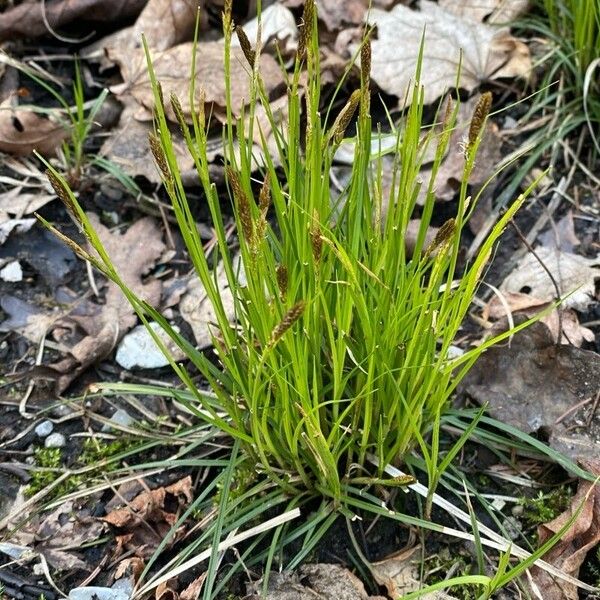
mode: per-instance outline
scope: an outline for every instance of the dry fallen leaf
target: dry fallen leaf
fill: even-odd
[[[416,72],[417,54],[414,50],[420,46],[422,34],[425,27],[425,40],[420,84],[424,86],[424,104],[430,104],[455,86],[460,63],[460,87],[471,91],[485,81],[493,78],[524,76],[531,71],[531,58],[527,46],[513,37],[507,29],[501,29],[485,24],[462,19],[429,0],[421,0],[418,5],[419,10],[413,10],[401,4],[397,5],[389,12],[374,8],[367,16],[370,25],[377,25],[378,37],[372,41],[372,78],[382,90],[398,97],[402,104]]]
[[[205,572],[192,581],[180,594],[180,600],[198,600],[205,578],[206,580],[207,572]]]
[[[545,561],[574,577],[578,577],[580,568],[588,553],[600,544],[600,485],[581,480],[576,494],[571,502],[571,506],[554,520],[538,527],[538,545],[542,545],[565,526],[581,506],[581,511],[571,526],[560,539],[543,557]],[[578,600],[579,596],[577,588],[573,585],[551,576],[545,571],[535,566],[531,568],[532,582],[543,595],[544,600]],[[597,458],[581,461],[581,466],[596,476],[600,476],[600,462]]]
[[[545,324],[537,322],[513,336],[510,342],[489,348],[476,362],[460,385],[461,392],[488,406],[489,413],[492,417],[528,433],[543,431],[551,447],[574,459],[579,457],[596,458],[598,452],[597,441],[600,435],[600,411],[594,411],[595,399],[600,390],[600,354],[566,345],[556,346]],[[523,318],[515,318],[516,323],[522,322]]]
[[[37,192],[25,192],[23,185],[16,185],[5,192],[0,193],[0,225],[9,220],[11,216],[20,220],[23,216],[31,214],[35,212],[48,203],[56,198],[55,194],[47,193],[44,189]]]
[[[40,308],[9,294],[3,294],[0,298],[0,308],[8,317],[0,323],[0,332],[14,331],[21,335],[34,344],[38,345],[56,322],[66,315],[67,310],[60,310],[50,313],[45,312]]]
[[[19,38],[33,38],[50,34],[48,24],[53,31],[73,21],[104,22],[118,22],[122,19],[127,20],[139,13],[147,0],[59,0],[52,2],[24,2],[13,7],[0,14],[0,41],[13,40]]]
[[[272,39],[276,39],[279,50],[285,55],[289,55],[297,48],[298,28],[293,13],[287,8],[281,4],[274,4],[262,10],[260,22],[261,24],[261,43],[263,47],[269,43]],[[257,41],[259,18],[257,17],[243,24],[243,28],[252,46],[255,47]],[[232,46],[239,47],[240,43],[236,35],[232,39]]]
[[[337,0],[318,0],[318,15],[329,31],[337,31],[347,26],[356,26],[362,23],[369,4],[367,0],[348,0],[344,2]]]
[[[392,555],[380,561],[370,564],[370,570],[377,584],[386,588],[389,598],[401,598],[410,593],[420,589],[424,586],[419,579],[420,571],[419,567],[420,557],[414,557],[414,553],[421,548],[417,545]],[[424,600],[457,600],[443,591],[435,591],[420,596]]]
[[[564,252],[571,253],[580,245],[580,241],[575,232],[573,216],[573,211],[569,210],[557,223],[552,222],[550,228],[539,236],[539,241],[542,246],[549,248],[555,248]]]
[[[471,20],[480,23],[485,21],[492,24],[505,24],[515,19],[522,14],[526,12],[530,4],[530,0],[462,0],[459,2],[456,0],[439,0],[439,5],[443,8],[462,18]]]
[[[68,134],[67,130],[61,125],[47,119],[32,111],[21,109],[1,108],[0,113],[0,152],[21,156],[30,155],[35,150],[44,155],[52,155]]]
[[[259,598],[267,600],[305,600],[309,598],[325,598],[351,600],[386,600],[380,596],[369,596],[364,587],[363,583],[352,573],[340,565],[332,564],[307,564],[300,567],[297,572],[272,573],[269,578],[268,587],[264,596],[261,592],[262,581],[248,585],[248,600],[255,600]]]
[[[134,116],[139,107],[133,98],[127,97],[125,101],[125,107],[121,114],[118,126],[112,130],[111,135],[102,146],[101,154],[115,163],[127,174],[133,177],[142,176],[146,177],[150,182],[157,183],[161,181],[160,173],[156,166],[148,141],[148,135],[153,132],[152,123],[147,121],[138,121]],[[173,130],[172,136],[174,151],[177,158],[177,163],[182,173],[189,171],[194,167],[194,162],[179,131]]]
[[[538,258],[530,253],[526,254],[502,283],[499,288],[502,292],[525,293],[545,302],[555,300],[557,295],[554,285],[548,274],[539,261],[541,260],[553,276],[563,297],[568,294],[561,306],[584,311],[596,297],[596,281],[600,276],[600,255],[593,259],[545,247],[536,247],[535,251]]]
[[[145,558],[150,556],[178,518],[178,513],[170,512],[164,508],[168,495],[177,501],[180,508],[188,505],[192,500],[192,478],[188,476],[170,485],[143,492],[131,500],[125,507],[114,509],[100,520],[122,530],[120,537],[124,548],[131,550],[139,557]],[[181,528],[172,537],[169,545],[176,541],[182,532]]]
[[[551,303],[534,297],[529,294],[510,292],[504,292],[501,297],[493,296],[482,311],[482,317],[484,321],[491,320],[498,320],[508,318],[508,313],[524,315],[530,318],[549,307]],[[554,310],[539,320],[549,328],[554,342],[558,341],[559,327],[563,328],[562,333],[561,343],[580,347],[584,341],[593,342],[595,338],[594,332],[580,324],[577,314],[574,310],[561,308]],[[559,310],[561,318],[559,322]]]
[[[198,348],[202,349],[212,345],[214,332],[210,329],[217,324],[217,318],[211,303],[207,296],[203,286],[197,277],[193,277],[188,284],[187,291],[180,301],[179,308],[182,318],[189,324],[192,329]],[[225,312],[230,320],[234,320],[235,314],[234,300],[229,286],[224,268],[221,266],[218,270],[216,279]]]
[[[111,352],[122,337],[137,321],[134,311],[116,283],[108,282],[105,300],[97,315],[69,316],[68,320],[80,326],[87,335],[70,348],[69,356],[60,361],[49,366],[60,374],[57,383],[58,393],[64,391],[71,382],[89,366],[105,358]],[[151,218],[143,218],[133,224],[123,235],[109,231],[99,220],[95,214],[90,214],[89,218],[123,282],[137,295],[152,305],[158,304],[161,296],[162,283],[155,278],[145,283],[142,278],[161,256],[165,248],[159,228]]]
[[[199,42],[196,51],[195,95],[194,102],[196,107],[202,97],[207,107],[206,111],[208,115],[212,109],[214,115],[224,121],[226,101],[225,70],[223,58],[224,54],[224,41],[216,42]],[[190,42],[175,46],[164,51],[152,52],[152,60],[157,80],[161,83],[164,98],[168,99],[173,93],[179,98],[184,116],[190,120],[191,111],[189,94],[192,52],[194,45]],[[113,50],[108,56],[120,66],[124,83],[110,88],[117,96],[132,95],[143,110],[136,116],[141,119],[145,113],[148,120],[152,118],[154,98],[144,55],[141,51],[133,55],[130,51],[124,56]],[[250,100],[250,71],[242,50],[238,48],[231,48],[230,80],[236,84],[231,86],[231,106],[235,114],[239,115],[242,108]],[[275,89],[284,85],[284,81],[280,66],[274,57],[263,53],[260,58],[260,69],[264,82],[266,94],[270,95]],[[178,122],[168,101],[165,108],[168,118],[174,122]]]
[[[27,545],[31,546],[34,551],[42,555],[53,568],[68,572],[75,570],[91,570],[92,566],[85,562],[78,550],[82,544],[93,542],[103,535],[106,529],[106,525],[93,518],[88,509],[75,506],[73,501],[67,501],[42,518],[35,517],[20,534],[24,540],[28,537],[31,541]]]

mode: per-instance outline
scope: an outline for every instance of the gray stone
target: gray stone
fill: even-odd
[[[135,420],[126,410],[118,408],[115,412],[110,418],[111,423],[123,427],[129,427],[135,423]],[[103,431],[109,431],[112,429],[111,425],[107,423],[102,428]]]
[[[139,368],[152,369],[166,366],[170,363],[154,341],[144,324],[136,327],[128,334],[124,337],[119,346],[116,355],[116,360],[119,365],[126,369]],[[174,360],[181,360],[184,356],[180,349],[174,344],[162,329],[158,323],[151,322],[150,326],[159,336],[171,354]],[[175,326],[174,330],[179,330]]]
[[[51,433],[45,440],[44,444],[46,448],[61,448],[65,446],[66,442],[65,436],[60,433]]]
[[[35,432],[38,437],[44,438],[51,434],[53,430],[54,426],[52,422],[48,420],[44,420],[35,427]]]
[[[75,588],[69,592],[68,599],[71,600],[129,600],[130,596],[125,592],[120,590],[103,587],[89,586],[91,587],[83,587]]]

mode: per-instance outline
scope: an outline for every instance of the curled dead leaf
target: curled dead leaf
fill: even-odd
[[[540,263],[540,260],[553,275],[562,296],[567,296],[563,302],[563,306],[584,311],[596,297],[596,281],[600,276],[600,255],[593,259],[547,247],[537,247],[535,250],[537,257],[530,253],[524,256],[516,266],[512,273],[507,276],[500,286],[501,292],[524,293],[545,302],[555,300],[557,294],[553,283],[546,270]]]
[[[52,155],[68,135],[68,131],[61,125],[41,116],[35,112],[21,109],[1,109],[0,114],[0,151],[19,156],[28,156],[36,149],[42,155]]]
[[[49,34],[49,27],[54,30],[76,20],[95,22],[119,21],[119,19],[129,19],[139,13],[147,0],[57,0],[49,3],[37,2],[23,2],[11,8],[0,14],[0,41],[11,40],[19,38],[33,38]]]
[[[509,315],[524,315],[530,318],[549,307],[552,302],[546,302],[529,294],[506,292],[500,296],[493,296],[482,311],[482,317],[485,322],[489,319],[494,320],[509,319]],[[580,347],[584,341],[593,342],[595,338],[594,332],[580,324],[577,313],[571,309],[558,308],[541,318],[541,322],[547,326],[555,343],[558,339],[560,327],[562,334],[561,343]]]

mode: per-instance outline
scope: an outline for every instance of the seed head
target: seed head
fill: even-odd
[[[245,57],[249,64],[252,69],[254,69],[256,58],[256,54],[252,47],[248,37],[244,30],[241,26],[237,25],[236,24],[235,29],[240,45]]]
[[[259,208],[262,214],[266,215],[271,202],[270,179],[269,175],[267,175],[264,180],[259,194]]]
[[[79,222],[76,208],[68,189],[65,183],[57,176],[51,170],[47,169],[45,173],[53,188],[57,196],[63,203],[76,220]]]
[[[151,133],[148,136],[150,148],[156,163],[161,173],[165,183],[173,180],[169,169],[168,164],[164,150],[158,137]]]
[[[259,220],[257,224],[257,228],[256,237],[258,241],[264,239],[267,226],[267,222],[266,218],[271,201],[270,188],[270,180],[268,174],[264,181],[259,194],[259,209],[260,213]]]
[[[187,125],[181,104],[177,96],[172,93],[170,97],[171,106],[179,125],[182,135],[185,136],[188,129]]]
[[[276,269],[276,274],[277,282],[280,294],[280,297],[282,301],[285,299],[287,293],[288,283],[288,270],[286,266],[282,264],[279,264]]]
[[[444,116],[442,123],[442,130],[446,130],[449,127],[451,119],[454,106],[452,99],[449,95],[447,98]]]
[[[63,234],[59,231],[53,227],[50,227],[50,232],[64,243],[80,258],[91,263],[97,268],[102,271],[103,270],[96,259],[79,245],[67,236]]]
[[[247,243],[252,246],[255,238],[254,233],[254,224],[249,200],[242,186],[238,173],[234,171],[230,166],[226,168],[227,177],[231,185],[240,223],[242,229],[242,233]]]
[[[313,215],[313,221],[310,232],[311,242],[312,247],[313,259],[317,265],[320,261],[322,253],[323,242],[321,234],[321,230],[320,226],[317,212],[315,211]]]
[[[286,312],[281,321],[273,331],[270,339],[268,343],[268,347],[274,346],[282,337],[301,317],[305,309],[306,303],[303,301],[299,301],[291,308]]]
[[[225,0],[223,8],[222,16],[223,26],[225,37],[231,33],[232,19],[232,0]]]
[[[161,83],[157,81],[157,93],[159,101],[160,106],[164,108],[164,97]]]
[[[425,252],[425,256],[429,256],[439,248],[447,244],[452,238],[456,229],[456,224],[455,219],[451,218],[445,222],[439,229],[432,242],[427,248]]]
[[[298,42],[297,55],[297,60],[302,61],[305,57],[307,49],[308,48],[312,32],[315,9],[314,0],[305,0],[303,12],[301,29]]]
[[[361,79],[365,88],[369,87],[371,68],[371,60],[372,56],[370,36],[363,41],[361,49],[360,57]]]
[[[361,90],[355,90],[346,104],[339,113],[331,129],[332,133],[330,133],[335,144],[339,144],[343,139],[346,130],[353,116],[360,101],[361,95]]]
[[[475,107],[472,117],[468,134],[468,140],[467,149],[471,149],[475,143],[484,125],[492,104],[492,96],[491,92],[485,92],[479,99]]]
[[[199,93],[198,102],[198,123],[201,130],[205,129],[206,125],[205,106],[206,94],[204,89],[200,89]]]

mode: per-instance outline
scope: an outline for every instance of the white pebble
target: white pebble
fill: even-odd
[[[23,278],[23,272],[21,266],[19,262],[15,260],[9,263],[3,268],[0,271],[0,278],[7,282],[21,282]]]
[[[48,420],[44,420],[35,427],[35,432],[38,437],[42,438],[46,437],[52,433],[54,427],[52,422]]]
[[[66,442],[65,436],[60,433],[51,433],[45,440],[44,444],[46,448],[61,448],[65,446]]]

